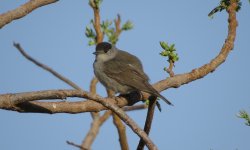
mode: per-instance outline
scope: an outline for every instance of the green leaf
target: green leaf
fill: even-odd
[[[93,40],[90,40],[88,43],[89,46],[95,45],[97,43]]]
[[[170,51],[176,51],[175,46],[174,48],[175,44],[171,44],[170,47]]]
[[[146,101],[145,99],[145,104],[148,105],[149,105],[149,99],[147,99]]]
[[[239,112],[238,117],[246,120],[246,123],[244,123],[248,126],[250,126],[250,118],[247,112],[243,110]]]
[[[169,48],[167,43],[163,42],[165,41],[160,41],[160,44],[163,49],[166,50]]]
[[[230,4],[230,0],[221,0],[220,3],[220,5],[214,8],[208,15],[209,17],[213,18],[213,15],[219,11],[221,12],[222,11],[228,8]],[[236,11],[238,12],[241,8],[242,2],[241,4],[240,0],[237,0],[238,7],[237,5]]]
[[[133,23],[130,21],[128,21],[124,24],[123,24],[121,29],[127,31],[127,30],[131,30],[133,27]]]
[[[96,35],[95,34],[93,30],[88,26],[87,25],[85,32],[86,37],[89,38],[95,38]]]

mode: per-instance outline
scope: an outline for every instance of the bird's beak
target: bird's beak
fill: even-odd
[[[97,51],[93,52],[94,55],[103,54],[105,52],[101,51]]]

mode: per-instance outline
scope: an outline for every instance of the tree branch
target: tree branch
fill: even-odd
[[[157,97],[151,96],[149,99],[149,105],[147,113],[146,122],[145,120],[144,130],[147,135],[149,135],[151,128],[153,120],[155,108],[157,100]],[[142,140],[144,139],[140,139],[139,143],[137,147],[137,150],[143,150],[145,145],[144,141]]]
[[[117,129],[119,137],[119,141],[121,148],[121,150],[127,150],[129,149],[128,144],[126,133],[126,128],[119,117],[113,112],[112,114],[113,118],[113,122],[115,126]],[[107,91],[107,94],[109,98],[111,98],[115,96],[115,92],[111,90],[107,90],[109,89],[105,90]]]
[[[119,117],[115,114],[113,112],[113,122],[117,129],[119,137],[119,141],[121,148],[121,150],[129,150],[129,149],[126,133],[126,128]]]
[[[171,77],[175,76],[174,75],[173,69],[174,65],[173,61],[171,60],[170,59],[169,66],[166,71],[167,71],[167,72],[170,76]]]
[[[115,19],[114,23],[115,21],[115,35],[117,39],[118,39],[118,38],[120,35],[122,31],[120,25],[121,21],[121,17],[118,13],[117,18],[118,19]]]
[[[75,143],[70,141],[66,141],[67,144],[78,148],[82,150],[89,150],[85,148],[80,145],[75,144]]]
[[[224,44],[223,45],[219,54],[213,59],[208,63],[198,68],[194,69],[190,72],[182,74],[176,75],[173,77],[168,78],[160,81],[154,84],[153,87],[159,91],[162,91],[172,87],[176,88],[193,81],[202,78],[208,74],[212,72],[223,63],[226,59],[228,55],[233,48],[236,35],[236,30],[238,23],[237,24],[236,13],[237,4],[238,3],[233,0],[231,0],[231,3],[227,10],[228,14],[229,14],[228,23],[229,23],[228,28],[228,34]],[[148,96],[146,95],[144,94],[144,96]]]
[[[27,54],[24,49],[23,49],[19,43],[13,43],[14,47],[27,59],[34,63],[36,65],[49,72],[55,76],[56,77],[63,81],[72,87],[78,90],[83,90],[80,87],[65,77],[58,73],[48,66],[36,60]]]
[[[47,90],[43,91],[39,91],[19,93],[5,94],[0,95],[0,109],[2,109],[16,111],[24,113],[30,113],[28,112],[37,113],[47,113],[51,114],[58,113],[69,113],[76,114],[74,113],[93,112],[98,112],[103,110],[107,110],[107,108],[106,108],[100,104],[95,102],[96,101],[88,100],[75,102],[63,101],[58,102],[54,102],[34,101],[37,100],[43,100],[60,99],[64,99],[68,97],[73,97],[86,98],[82,92],[77,90]],[[141,99],[133,98],[135,99],[130,99],[128,100],[122,97],[116,97],[116,99],[109,99],[109,102],[116,104],[120,107],[122,107],[126,106],[123,110],[128,111],[138,109],[146,108],[145,104],[137,106],[138,105],[132,106],[128,106],[129,105],[133,105],[139,101]],[[104,98],[105,101],[109,98]],[[28,101],[33,101],[31,102]]]
[[[93,119],[93,121],[91,125],[91,127],[82,143],[81,147],[82,147],[89,150],[96,137],[99,132],[99,130],[103,123],[109,118],[112,113],[112,111],[108,110],[100,117],[97,117]]]
[[[59,0],[30,0],[30,1],[13,10],[6,12],[7,13],[0,14],[0,29],[6,25],[14,20],[19,19],[25,16],[30,13],[34,10],[40,7],[53,3],[57,2]]]
[[[61,108],[65,110],[69,113],[75,113],[80,110],[84,109],[84,106],[80,104],[84,102],[75,102],[74,108],[73,110],[71,105],[70,107],[70,102],[61,102],[61,105],[56,105],[56,103],[52,104],[52,108],[49,110],[42,106],[39,110],[38,108],[40,106],[35,106],[33,101],[33,106],[29,106],[30,102],[29,101],[37,100],[58,99],[64,99],[68,97],[74,97],[87,98],[95,101],[98,103],[100,103],[105,107],[112,110],[115,113],[139,136],[144,140],[147,146],[151,149],[157,149],[155,145],[153,143],[148,137],[146,133],[141,129],[139,127],[127,114],[125,114],[123,110],[114,104],[117,104],[117,101],[113,99],[109,98],[103,98],[97,95],[93,95],[83,91],[75,90],[54,90],[48,91],[50,90],[46,91],[30,92],[25,93],[13,94],[8,94],[0,95],[0,108],[2,109],[8,109],[8,108],[13,110],[20,111],[20,109],[16,108],[19,104],[19,107],[26,104],[26,109],[33,109],[38,110],[41,112],[52,113],[57,111],[62,112]],[[40,104],[45,104],[44,102],[40,102]],[[5,108],[2,108],[2,106],[5,106]],[[27,110],[30,112],[33,110]],[[60,107],[58,106],[63,106],[63,107],[58,108]],[[53,112],[49,111],[52,110]]]
[[[96,31],[96,43],[99,43],[103,41],[104,36],[102,30],[101,32],[101,28],[100,24],[101,26],[100,19],[100,8],[94,4],[94,0],[90,0],[90,5],[92,8],[94,12],[94,23],[93,23],[95,31]]]
[[[99,130],[102,124],[108,119],[111,114],[111,112],[112,111],[108,110],[100,117],[100,116],[99,112],[91,112],[91,113],[93,120],[91,124],[91,128],[90,128],[81,145],[81,147],[84,147],[86,149],[90,149],[92,144],[94,141],[96,137],[99,132]],[[96,94],[96,84],[98,83],[98,79],[95,77],[91,80],[90,87],[90,93],[95,94]]]

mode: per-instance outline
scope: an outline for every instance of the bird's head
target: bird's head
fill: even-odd
[[[111,59],[115,57],[117,52],[117,51],[116,47],[111,44],[107,42],[102,42],[96,45],[96,51],[92,54],[96,55],[96,60],[99,61],[106,61]]]

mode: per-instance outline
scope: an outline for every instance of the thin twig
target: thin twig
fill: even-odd
[[[19,43],[15,43],[15,41],[13,44],[16,49],[17,47],[17,49],[24,57],[32,62],[38,66],[54,75],[56,77],[63,81],[72,87],[78,90],[82,90],[81,88],[71,81],[65,77],[58,73],[54,70],[48,66],[36,60],[27,54],[24,49],[23,49]]]
[[[0,29],[7,24],[13,21],[14,20],[19,19],[25,16],[30,13],[34,10],[40,7],[53,3],[57,2],[59,0],[30,0],[30,1],[13,10],[7,12],[2,14],[0,14]]]
[[[127,150],[129,149],[128,144],[126,133],[126,129],[125,125],[124,125],[119,117],[113,112],[112,117],[113,115],[113,122],[115,126],[117,129],[119,137],[119,141],[121,149],[122,150]],[[107,90],[107,93],[108,97],[112,98],[113,96],[114,98],[114,93],[115,95],[114,91],[110,90]]]
[[[126,128],[119,117],[115,114],[113,112],[113,122],[117,129],[119,137],[119,141],[121,148],[121,150],[129,150],[129,149],[126,133]]]
[[[169,66],[166,71],[167,71],[167,72],[170,76],[171,77],[175,76],[174,75],[173,69],[174,65],[173,61],[171,60],[170,59]]]
[[[98,82],[98,79],[95,77],[93,77],[92,81],[91,79],[90,88],[90,93],[92,94],[96,94],[96,86]],[[99,112],[91,112],[91,115],[93,119],[94,122],[95,118],[99,118],[100,116]]]
[[[115,19],[115,35],[117,39],[118,39],[118,38],[120,35],[122,31],[120,26],[121,20],[121,18],[119,14],[117,15],[117,19]]]
[[[108,119],[111,113],[111,111],[107,110],[103,115],[99,117],[95,117],[92,122],[91,124],[91,128],[90,128],[81,145],[81,147],[84,147],[86,149],[90,149],[92,144],[93,144],[93,143],[99,132],[100,128],[104,122]]]
[[[100,125],[102,124],[99,120],[100,116],[99,112],[91,112],[91,117],[92,115],[93,120],[91,124],[91,128],[90,128],[81,145],[83,147],[87,149],[90,149],[93,142],[97,135],[99,131]],[[98,83],[98,79],[95,77],[91,80],[90,87],[90,93],[92,94],[96,94],[96,84]]]
[[[81,149],[82,150],[89,150],[85,148],[80,145],[75,144],[75,143],[70,141],[66,141],[67,144]]]

